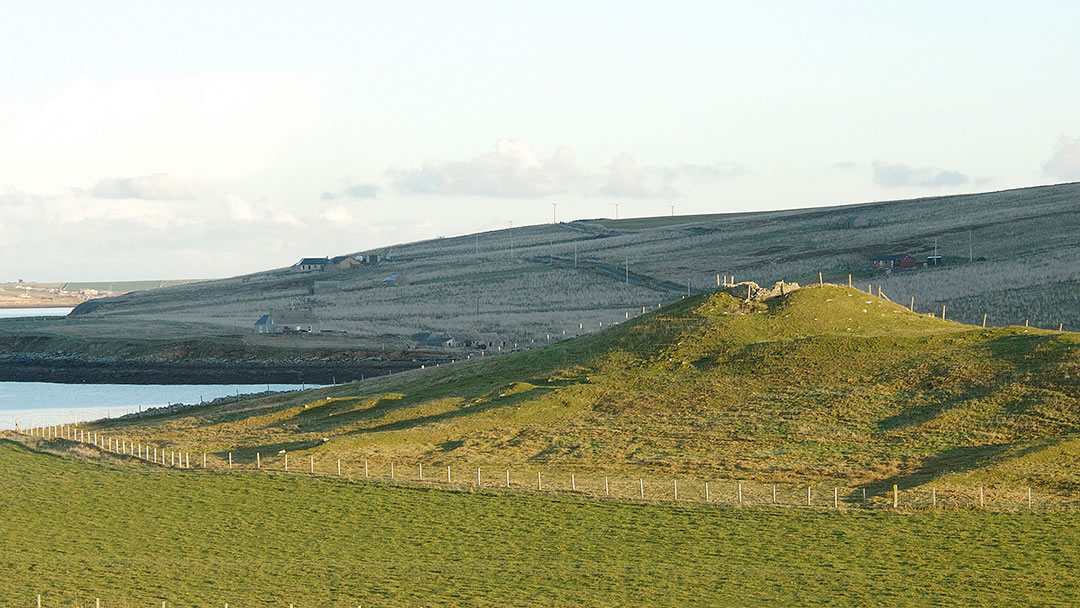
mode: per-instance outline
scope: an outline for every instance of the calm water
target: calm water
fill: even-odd
[[[260,393],[266,391],[289,391],[315,387],[311,385],[273,384],[247,385],[122,385],[100,384],[65,384],[18,382],[0,382],[0,429],[12,429],[17,420],[21,426],[28,425],[36,426],[94,420],[104,417],[113,417],[147,408],[178,403],[194,404],[229,395]]]
[[[74,309],[70,307],[65,308],[4,308],[0,309],[0,319],[9,318],[38,317],[43,316],[65,316]]]

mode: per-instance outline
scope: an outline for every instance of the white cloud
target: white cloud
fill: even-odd
[[[335,200],[342,197],[352,199],[369,199],[374,198],[378,195],[379,188],[376,184],[366,183],[355,183],[336,193],[328,191],[324,191],[321,196],[321,200]]]
[[[542,159],[529,145],[517,140],[499,140],[494,151],[466,161],[442,162],[428,159],[417,170],[403,170],[391,169],[387,172],[397,190],[403,194],[470,195],[515,198],[528,198],[568,192],[578,186],[583,176],[569,147],[559,148],[550,158]]]
[[[613,196],[641,198],[655,197],[658,193],[647,185],[648,177],[645,172],[641,169],[633,156],[625,152],[618,155],[605,170],[605,181],[601,189],[602,193]]]
[[[303,227],[304,223],[292,213],[278,208],[270,209],[270,216],[275,223],[297,227]]]
[[[213,74],[108,80],[83,77],[68,82],[43,99],[0,115],[0,166],[20,179],[18,186],[43,191],[60,183],[88,183],[107,175],[150,175],[162,169],[178,175],[197,176],[202,181],[254,174],[280,162],[283,155],[295,149],[297,136],[320,129],[331,95],[321,77],[286,73],[258,74]]]
[[[224,202],[228,210],[229,217],[234,221],[243,222],[250,222],[255,220],[255,214],[253,206],[245,200],[235,195],[228,195],[224,197]]]
[[[708,182],[720,179],[743,176],[750,172],[747,168],[737,162],[725,162],[708,165],[694,164],[685,164],[670,166],[639,167],[635,158],[624,151],[605,168],[604,184],[599,191],[604,194],[614,196],[640,198],[665,197],[677,197],[681,195],[676,186],[676,181],[689,180],[701,182]]]
[[[344,206],[339,204],[326,209],[321,215],[322,218],[328,221],[338,223],[346,223],[350,222],[354,219],[351,214]]]
[[[127,198],[153,200],[180,200],[193,198],[190,191],[180,180],[168,174],[161,173],[157,174],[130,178],[106,178],[97,183],[91,192],[95,197],[120,199]]]
[[[905,164],[900,163],[894,164],[879,160],[875,160],[872,164],[874,184],[885,187],[910,187],[933,188],[962,185],[971,181],[971,177],[956,171],[939,169],[932,167],[913,168]]]
[[[1080,137],[1071,138],[1063,134],[1057,140],[1054,153],[1048,161],[1043,164],[1043,170],[1046,175],[1056,178],[1071,181],[1080,179]]]

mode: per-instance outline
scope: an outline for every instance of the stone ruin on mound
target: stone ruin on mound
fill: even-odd
[[[724,292],[736,298],[746,301],[751,301],[762,302],[776,297],[780,297],[799,289],[799,283],[791,282],[779,281],[770,288],[764,288],[760,286],[755,282],[749,281],[721,287],[716,290],[719,292]]]

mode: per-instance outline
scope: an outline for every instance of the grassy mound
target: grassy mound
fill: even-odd
[[[289,448],[298,457],[392,460],[439,465],[493,466],[531,464],[554,469],[619,474],[683,474],[700,478],[782,481],[828,481],[843,485],[908,488],[927,483],[1033,486],[1045,493],[1068,493],[1080,484],[1075,442],[1080,421],[1080,335],[1018,327],[983,329],[912,313],[899,305],[848,287],[809,287],[763,303],[745,302],[724,293],[693,297],[603,331],[513,356],[478,359],[286,397],[262,398],[155,419],[107,424],[115,432],[140,441],[154,440],[194,451],[236,452],[238,458]]]

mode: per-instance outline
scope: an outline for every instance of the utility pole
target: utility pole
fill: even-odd
[[[674,211],[675,205],[670,205],[671,211],[671,215],[673,218],[674,214]]]
[[[556,218],[556,208],[558,203],[553,201],[552,205],[553,209],[553,225],[557,223]]]

